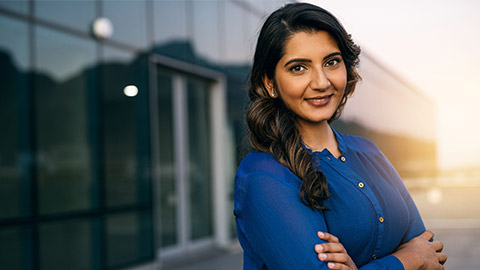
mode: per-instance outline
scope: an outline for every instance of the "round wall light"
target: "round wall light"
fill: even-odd
[[[138,93],[138,88],[134,85],[128,85],[123,89],[123,94],[124,92],[125,96],[130,97],[135,97]]]
[[[93,35],[97,38],[102,39],[110,38],[113,34],[113,25],[111,21],[107,18],[102,17],[95,19],[92,24],[92,31]]]

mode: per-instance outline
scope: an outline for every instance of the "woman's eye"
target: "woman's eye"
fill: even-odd
[[[335,58],[333,59],[332,59],[326,62],[325,66],[329,67],[330,66],[334,66],[340,63],[340,59]]]
[[[304,67],[300,65],[297,65],[292,67],[291,66],[290,71],[295,72],[300,72],[304,70],[305,69]]]

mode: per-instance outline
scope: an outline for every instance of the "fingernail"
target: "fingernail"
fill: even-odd
[[[319,254],[320,261],[321,260],[325,260],[327,257],[327,255],[323,253]]]
[[[334,268],[335,267],[335,263],[330,262],[327,264],[329,268]]]
[[[318,234],[318,236],[322,238],[323,236],[324,238],[324,233],[319,231],[317,234]]]
[[[317,252],[321,252],[323,250],[323,246],[321,245],[316,245],[315,247]]]

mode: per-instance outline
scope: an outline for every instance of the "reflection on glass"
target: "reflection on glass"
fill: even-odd
[[[0,8],[2,8],[16,12],[22,13],[23,14],[27,14],[28,12],[28,1],[23,1],[7,0],[4,0],[0,1]]]
[[[203,58],[207,58],[210,60],[219,61],[222,55],[220,55],[219,30],[220,25],[218,14],[218,1],[194,1],[191,3],[193,6],[193,28],[192,35],[193,45],[196,51]]]
[[[92,248],[91,235],[92,229],[91,222],[86,220],[73,220],[75,221],[57,222],[48,223],[40,225],[39,232],[40,269],[50,269],[54,270],[59,269],[79,270],[92,269]]]
[[[114,206],[132,204],[137,201],[138,172],[137,145],[137,133],[135,104],[137,97],[129,98],[123,93],[123,89],[134,81],[134,70],[130,61],[133,56],[129,53],[106,47],[104,48],[105,56],[103,59],[101,76],[103,99],[103,113],[104,117],[103,124],[105,165],[106,195],[107,206]]]
[[[41,19],[56,23],[60,25],[70,27],[87,33],[90,31],[90,27],[95,15],[95,1],[64,0],[60,1],[44,0],[35,0],[34,8],[35,8],[34,12],[35,16]]]
[[[189,147],[188,156],[188,173],[191,222],[191,235],[192,239],[196,239],[212,235],[212,227],[211,176],[210,169],[211,165],[210,158],[210,133],[208,84],[204,82],[190,80],[188,83],[188,128],[189,132],[188,137],[188,143]]]
[[[224,35],[225,37],[225,56],[223,61],[233,63],[247,63],[250,61],[251,55],[249,55],[247,51],[248,47],[248,42],[251,42],[252,39],[250,35],[246,36],[246,24],[245,20],[246,18],[245,13],[247,12],[234,3],[230,1],[226,1],[225,4],[225,31]]]
[[[48,80],[66,81],[68,79],[72,79],[85,71],[89,66],[93,64],[96,58],[94,42],[88,39],[82,39],[38,26],[35,26],[35,52],[37,67],[37,72],[44,74],[49,77]]]
[[[26,167],[27,155],[25,148],[26,141],[28,141],[27,134],[24,129],[24,125],[29,125],[24,120],[26,116],[27,112],[25,108],[26,104],[25,96],[27,91],[27,77],[25,68],[28,67],[28,31],[27,24],[10,19],[6,17],[0,16],[0,67],[0,117],[1,121],[0,146],[0,219],[14,217],[27,214],[30,203],[28,191],[28,175]]]
[[[93,64],[95,57],[95,46],[92,42],[54,32],[37,26],[36,31],[35,43],[36,67],[37,72],[34,76],[34,106],[36,134],[37,155],[36,159],[37,165],[39,197],[39,207],[40,213],[48,213],[87,209],[91,206],[91,178],[92,180],[88,120],[88,106],[87,97],[88,89],[96,84],[92,78],[92,71],[87,69],[87,65]]]
[[[187,40],[187,22],[186,5],[186,1],[153,1],[154,17],[154,39],[156,44],[163,44],[170,41],[175,40]]]
[[[0,230],[0,269],[18,270],[22,269],[26,269],[25,254],[25,244],[22,235],[21,229],[15,228],[9,228]]]
[[[107,229],[107,263],[108,267],[112,267],[119,266],[151,258],[153,254],[151,218],[151,213],[130,213],[126,214],[120,214],[108,216],[106,225]]]
[[[103,7],[103,12],[102,16],[111,20],[113,24],[113,35],[111,38],[131,45],[136,47],[145,48],[148,46],[147,31],[147,19],[146,12],[147,14],[146,1],[102,1]]]
[[[159,136],[158,140],[159,146],[159,163],[160,183],[156,192],[160,207],[158,216],[160,225],[159,242],[161,247],[173,245],[177,243],[177,224],[176,220],[177,202],[175,177],[176,179],[175,167],[173,127],[172,85],[172,80],[170,76],[158,74],[157,78],[158,86],[158,98]]]

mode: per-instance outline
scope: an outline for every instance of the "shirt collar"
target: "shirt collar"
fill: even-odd
[[[338,132],[333,128],[331,127],[332,130],[336,138],[338,145],[339,150],[342,156],[343,155],[344,155],[346,151],[346,146],[344,141],[343,134],[342,134]],[[314,153],[321,154],[322,154],[326,155],[330,153],[326,148],[321,151],[316,151],[314,152],[304,144],[302,142],[303,147],[311,154],[316,154]]]
[[[337,141],[339,150],[343,156],[344,153],[345,155],[346,149],[346,145],[342,134],[338,132],[333,128],[332,127],[332,131],[333,131]]]

